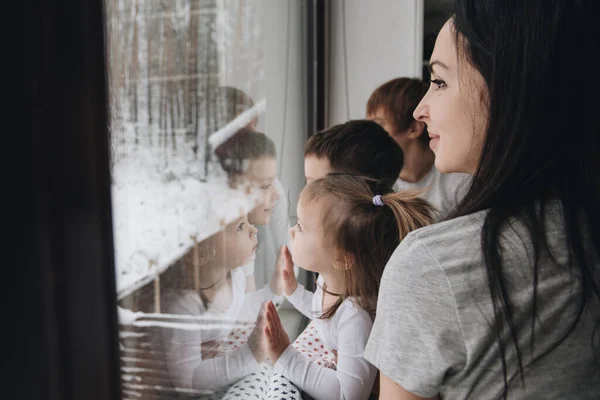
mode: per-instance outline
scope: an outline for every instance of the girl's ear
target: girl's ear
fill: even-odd
[[[203,245],[199,245],[194,248],[195,253],[195,260],[199,266],[206,266],[209,262],[214,260],[216,255],[216,251],[215,247],[207,244]]]
[[[354,258],[353,256],[349,254],[345,254],[339,258],[334,261],[334,268],[341,270],[346,270],[346,271],[351,269],[354,262]]]

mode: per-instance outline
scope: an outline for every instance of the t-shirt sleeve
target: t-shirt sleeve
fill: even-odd
[[[464,364],[466,350],[457,315],[454,297],[445,274],[437,262],[414,235],[409,235],[395,251],[385,268],[380,288],[376,318],[365,352],[365,358],[378,368],[382,373],[413,394],[428,398],[438,394],[448,371],[454,370]]]

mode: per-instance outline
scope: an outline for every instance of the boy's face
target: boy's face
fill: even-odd
[[[373,113],[366,116],[367,119],[377,123],[383,128],[387,131],[390,136],[403,150],[403,151],[407,151],[408,143],[410,139],[408,135],[405,134],[408,132],[397,132],[395,125],[392,120],[389,116],[385,109],[380,107]]]
[[[319,158],[313,155],[308,155],[305,159],[304,166],[306,185],[316,180],[323,178],[328,174],[334,172],[331,167],[329,160],[325,157]]]
[[[377,123],[388,132],[389,135],[393,137],[397,133],[394,125],[387,115],[386,110],[380,107],[373,113],[366,116],[367,119]]]

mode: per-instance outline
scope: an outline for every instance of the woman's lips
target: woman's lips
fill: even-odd
[[[435,134],[432,134],[430,131],[429,135],[430,139],[429,145],[432,149],[438,145],[440,138],[440,136]]]

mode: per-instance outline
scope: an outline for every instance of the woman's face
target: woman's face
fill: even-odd
[[[218,234],[217,243],[219,250],[217,253],[218,263],[229,270],[248,264],[254,259],[257,246],[257,230],[253,225],[249,223],[246,214],[228,225]]]
[[[245,177],[260,194],[260,204],[249,213],[248,219],[251,224],[258,225],[265,225],[269,223],[272,211],[280,197],[278,192],[274,185],[276,177],[276,159],[272,157],[262,157],[262,158],[250,160],[248,167],[245,173]]]
[[[478,166],[488,119],[488,98],[486,85],[482,76],[463,55],[461,48],[458,52],[452,22],[448,20],[438,35],[430,61],[431,81],[430,88],[417,107],[413,115],[419,121],[426,123],[431,140],[430,145],[436,157],[435,164],[437,169],[444,173],[457,172],[474,173]]]

